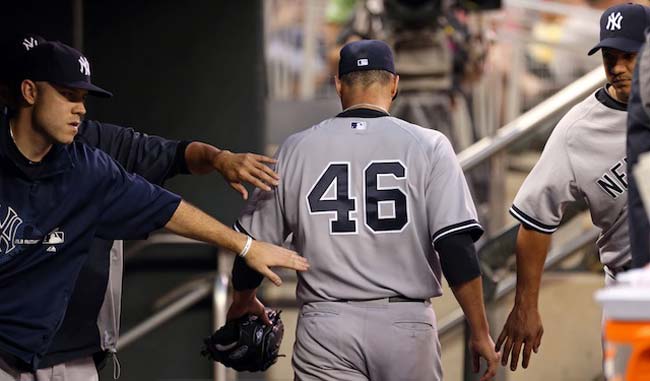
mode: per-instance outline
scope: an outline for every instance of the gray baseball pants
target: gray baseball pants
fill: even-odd
[[[296,381],[423,381],[442,381],[442,372],[440,354],[440,344],[437,334],[435,314],[429,302],[406,302],[390,303],[387,298],[376,301],[358,302],[321,302],[305,304],[301,309],[296,330],[296,337],[292,362]]]

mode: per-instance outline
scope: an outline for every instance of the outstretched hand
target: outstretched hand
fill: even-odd
[[[272,186],[278,186],[279,175],[271,169],[267,164],[275,164],[276,160],[263,155],[248,153],[233,153],[224,149],[216,157],[214,161],[214,166],[229,184],[234,189],[240,193],[245,200],[248,199],[248,192],[242,183],[246,182],[265,191],[270,191]]]
[[[541,339],[544,333],[540,314],[536,308],[528,308],[515,305],[510,313],[496,344],[496,350],[500,350],[503,344],[502,361],[502,365],[507,367],[508,358],[511,357],[510,369],[514,372],[517,368],[520,354],[523,345],[523,351],[522,366],[524,369],[528,367],[532,351],[537,353],[541,344]]]
[[[260,241],[253,241],[250,249],[244,258],[248,266],[266,277],[278,287],[282,284],[281,278],[270,269],[270,267],[282,267],[299,271],[306,271],[309,267],[307,260],[293,251],[274,245]]]

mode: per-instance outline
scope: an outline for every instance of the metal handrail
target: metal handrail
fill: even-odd
[[[198,285],[193,290],[183,297],[175,301],[142,322],[119,337],[118,342],[118,350],[122,350],[140,338],[191,307],[208,296],[213,292],[213,285],[211,281],[205,281]]]
[[[595,242],[599,234],[600,230],[594,227],[586,231],[581,231],[577,238],[572,240],[563,246],[550,251],[546,259],[544,266],[544,270],[551,269],[580,249]],[[439,320],[439,335],[441,336],[449,332],[456,327],[463,324],[465,318],[462,309],[458,308],[449,314],[444,318]],[[514,273],[498,283],[496,292],[492,301],[498,301],[516,289],[516,276]]]
[[[565,112],[605,83],[606,77],[603,69],[600,67],[593,70],[558,92],[546,100],[499,129],[494,136],[483,138],[458,154],[458,158],[464,171],[468,171],[488,159],[507,148],[510,144],[528,136],[537,131],[556,116]]]

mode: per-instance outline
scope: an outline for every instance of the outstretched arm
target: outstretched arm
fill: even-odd
[[[236,253],[241,253],[247,245],[248,237],[231,229],[184,201],[181,201],[175,212],[165,226],[169,230],[180,235],[222,247]],[[268,278],[278,286],[282,283],[280,277],[270,270],[270,267],[279,266],[304,272],[309,267],[306,260],[292,251],[264,242],[251,240],[250,247],[244,258],[247,265]]]
[[[198,142],[192,142],[187,147],[185,151],[185,158],[189,171],[193,174],[206,174],[216,170],[222,175],[232,188],[241,193],[244,199],[248,199],[248,192],[242,183],[246,182],[265,191],[270,191],[272,186],[278,186],[279,176],[267,165],[276,163],[274,159],[261,155],[249,153],[235,153],[225,150],[221,150],[209,144]]]
[[[504,344],[502,360],[502,365],[506,366],[511,352],[511,363],[510,367],[512,371],[516,370],[520,352],[523,347],[522,367],[527,369],[532,351],[537,352],[540,345],[543,332],[541,317],[538,310],[538,304],[539,292],[544,265],[551,239],[551,235],[528,229],[522,225],[519,229],[516,245],[517,281],[515,303],[511,312],[497,341],[496,347],[499,351]]]

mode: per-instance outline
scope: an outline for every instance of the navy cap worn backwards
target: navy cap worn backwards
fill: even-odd
[[[389,72],[395,74],[393,55],[391,49],[385,42],[377,40],[361,40],[348,43],[341,49],[340,54],[338,76],[340,77],[344,75],[355,71],[378,70],[384,70]]]
[[[29,79],[35,81],[44,81],[71,88],[88,90],[89,94],[104,97],[112,97],[111,93],[99,87],[92,84],[90,78],[90,64],[86,57],[75,49],[57,41],[50,41],[42,43],[28,51],[24,56],[23,64],[23,68],[20,79]]]
[[[630,53],[637,52],[645,41],[644,34],[646,28],[650,26],[650,8],[639,4],[626,3],[610,7],[603,13],[600,19],[600,42],[593,48],[589,51],[588,55],[594,54],[601,48],[612,48]]]

